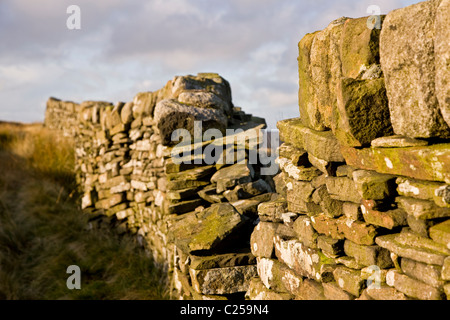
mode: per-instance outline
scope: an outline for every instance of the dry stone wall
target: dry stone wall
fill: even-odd
[[[448,33],[449,0],[424,2],[402,9],[396,10],[381,18],[382,30],[367,28],[367,18],[354,19],[342,18],[332,22],[326,29],[305,36],[299,43],[299,97],[300,117],[277,122],[283,144],[279,147],[277,162],[282,170],[274,179],[277,192],[281,197],[258,206],[259,222],[251,236],[251,251],[256,256],[258,276],[252,280],[246,296],[250,299],[300,299],[367,300],[448,299],[450,294],[450,129],[444,119],[449,97],[447,79],[450,73],[448,65],[448,39],[441,36]]]
[[[176,77],[158,91],[138,93],[132,102],[114,104],[89,100],[79,104],[52,99],[48,101],[45,125],[75,137],[77,178],[82,194],[81,208],[93,214],[91,225],[107,223],[122,232],[133,232],[168,274],[177,297],[189,299],[277,299],[401,300],[414,299],[448,299],[450,295],[450,132],[448,120],[449,85],[448,42],[449,0],[432,0],[397,10],[379,18],[381,29],[369,28],[368,17],[356,19],[343,17],[334,21],[325,29],[305,36],[299,43],[299,117],[278,122],[281,145],[272,140],[272,147],[279,147],[275,155],[269,152],[262,131],[264,120],[247,114],[232,104],[229,82],[216,74]]]
[[[270,163],[270,153],[262,153],[264,120],[245,113],[238,107],[232,105],[229,83],[217,74],[199,74],[195,76],[176,77],[159,91],[138,93],[132,102],[112,104],[108,102],[86,101],[80,104],[60,101],[53,98],[48,99],[45,125],[74,135],[76,144],[76,166],[77,180],[82,195],[81,208],[92,215],[91,227],[103,224],[116,227],[119,232],[130,232],[136,234],[141,244],[147,248],[160,268],[166,271],[175,297],[187,299],[216,299],[243,298],[251,278],[257,276],[256,260],[250,251],[250,236],[257,218],[257,204],[277,197],[271,176],[262,172]]]

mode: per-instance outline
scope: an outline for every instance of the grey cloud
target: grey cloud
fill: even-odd
[[[254,114],[269,117],[274,127],[274,119],[281,120],[283,116],[298,116],[297,97],[297,44],[304,34],[324,28],[331,21],[344,15],[352,17],[366,16],[367,6],[378,3],[383,13],[419,0],[344,0],[340,1],[324,0],[232,0],[228,1],[196,0],[153,0],[149,1],[93,0],[0,0],[0,96],[0,100],[12,102],[0,108],[0,118],[31,121],[42,111],[48,95],[56,95],[62,99],[80,100],[93,98],[113,101],[130,100],[137,91],[158,89],[176,74],[195,73],[203,71],[219,72],[231,82],[234,102]],[[66,29],[66,8],[72,4],[80,5],[82,30],[73,31]],[[17,73],[14,68],[25,68],[29,74]]]

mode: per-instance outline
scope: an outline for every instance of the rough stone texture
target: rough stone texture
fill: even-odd
[[[426,1],[390,12],[384,21],[380,39],[380,59],[385,79],[392,125],[395,133],[412,137],[437,137],[450,138],[450,128],[442,116],[436,93],[436,73],[435,50],[436,28],[436,10],[440,0]],[[441,71],[439,79],[441,97],[445,96],[445,90],[442,86],[443,80],[448,73],[448,60],[443,66],[442,60],[446,58],[438,57],[438,65],[446,71]],[[441,38],[447,31],[438,31],[439,36],[437,50],[437,55],[448,47],[448,41]],[[440,13],[440,19],[444,19],[445,14]],[[439,28],[443,30],[448,29],[446,25]]]
[[[366,291],[367,293],[372,299],[377,300],[409,300],[407,296],[403,293],[385,284],[381,284],[380,288],[367,288]]]
[[[435,225],[429,229],[429,233],[431,238],[436,242],[440,243],[447,247],[449,250],[450,248],[450,220],[446,220],[446,221],[439,224]]]
[[[218,171],[210,178],[213,183],[217,183],[217,192],[220,193],[228,189],[235,187],[236,185],[251,182],[253,177],[254,173],[253,169],[251,165],[247,163],[238,163],[231,166],[223,168]]]
[[[374,239],[377,234],[377,229],[372,225],[357,221],[352,220],[345,217],[342,217],[337,220],[338,231],[343,234],[345,238],[350,240],[358,244],[365,245],[370,245],[374,244]]]
[[[321,283],[313,280],[307,279],[305,279],[301,285],[299,292],[296,296],[297,301],[298,300],[326,300],[323,287]]]
[[[277,126],[280,131],[280,139],[285,142],[289,143],[295,147],[304,149],[317,158],[320,159],[331,162],[343,162],[344,160],[341,154],[338,140],[336,139],[331,131],[327,131],[323,132],[314,130],[303,126],[300,118],[296,118],[292,119],[278,121]]]
[[[378,236],[375,241],[379,246],[384,248],[401,257],[412,259],[419,262],[436,265],[444,265],[444,260],[449,253],[449,250],[443,245],[435,243],[428,239],[413,235],[400,233],[401,234],[393,234],[381,236]]]
[[[285,241],[279,237],[275,237],[275,250],[277,258],[298,274],[319,281],[330,276],[325,266],[334,264],[333,260],[326,257],[319,251],[304,246],[301,242],[294,240]]]
[[[446,257],[448,258],[445,258],[444,263],[442,270],[441,277],[443,280],[450,280],[450,257]]]
[[[281,222],[283,221],[282,214],[286,212],[287,212],[287,203],[285,199],[283,198],[279,198],[279,199],[259,204],[258,209],[258,213],[262,221]]]
[[[346,255],[350,256],[355,258],[356,262],[365,266],[370,266],[375,265],[382,269],[389,267],[393,265],[391,260],[389,251],[380,247],[376,245],[369,246],[359,245],[347,239],[344,244],[344,251]]]
[[[396,270],[390,270],[387,275],[387,284],[392,287],[395,287],[398,291],[402,292],[408,296],[418,299],[423,300],[439,300],[443,299],[443,292],[431,286],[400,273]]]
[[[299,84],[300,88],[304,86],[311,88],[305,92],[301,92],[302,96],[300,99],[302,106],[299,111],[306,110],[304,116],[309,117],[309,123],[313,129],[320,131],[331,128],[332,111],[336,104],[335,94],[337,81],[342,77],[339,45],[344,23],[347,18],[340,18],[330,23],[327,28],[314,34],[309,55],[309,59],[299,59],[299,69],[305,70]],[[308,52],[309,42],[307,39],[302,46]],[[305,93],[310,95],[303,97]]]
[[[218,268],[202,270],[189,269],[193,287],[198,293],[207,294],[217,294],[221,295],[226,294],[230,294],[238,292],[246,292],[248,288],[248,284],[251,278],[255,277],[257,274],[256,265],[252,265],[248,266],[239,266],[224,268]]]
[[[279,165],[280,169],[289,177],[299,181],[311,181],[317,177],[321,174],[320,170],[314,167],[310,167],[298,166],[294,165],[292,161],[288,159],[284,158],[278,157],[275,162],[275,163]]]
[[[361,205],[362,212],[365,222],[374,225],[389,229],[393,229],[394,227],[403,226],[407,226],[407,216],[406,212],[402,209],[397,209],[385,211],[380,211],[374,210],[369,208],[364,205]]]
[[[259,278],[254,278],[250,280],[248,291],[246,293],[246,297],[250,300],[290,300],[294,297],[287,293],[282,293],[276,292],[267,288],[262,282]]]
[[[426,140],[416,139],[404,136],[398,135],[392,135],[394,136],[390,136],[382,137],[372,140],[371,145],[373,147],[379,148],[386,147],[406,147],[425,146],[429,144]]]
[[[195,134],[195,121],[201,121],[202,126],[200,134],[209,129],[216,129],[223,133],[227,127],[227,118],[223,110],[201,108],[193,106],[182,104],[175,100],[167,100],[169,99],[160,101],[156,106],[154,113],[155,120],[158,125],[162,140],[164,145],[168,145],[174,142],[178,144],[178,141],[172,139],[174,131],[178,129],[184,129],[188,131],[190,135],[190,139],[194,140]]]
[[[347,292],[340,288],[338,284],[335,282],[332,282],[328,283],[323,283],[324,295],[328,300],[354,300],[355,296]]]
[[[337,107],[334,113],[333,132],[341,144],[354,147],[367,146],[376,138],[393,134],[390,118],[385,86],[383,78],[370,80],[357,80],[350,78],[344,78],[338,83],[337,90]]]
[[[237,266],[241,266],[256,265],[256,257],[247,251],[242,253],[234,253],[218,254],[210,256],[201,256],[189,255],[190,264],[189,265],[190,268],[196,270],[201,270],[217,268],[221,268]]]
[[[273,238],[275,235],[279,224],[275,223],[261,221],[255,228],[251,236],[250,243],[252,253],[256,256],[259,257],[271,258],[274,253],[274,243]]]
[[[442,0],[436,12],[435,25],[434,51],[435,55],[436,87],[436,95],[439,102],[440,111],[446,123],[450,126],[450,69],[449,65],[450,57],[450,45],[448,40],[450,37],[450,31],[448,27],[450,23],[450,0]]]
[[[276,260],[264,258],[258,258],[258,274],[260,278],[266,287],[270,289],[274,290],[278,292],[286,292],[290,293],[294,295],[298,293],[300,286],[303,281],[303,277],[299,276],[285,265]]]
[[[342,72],[344,77],[357,78],[361,76],[370,67],[379,63],[379,43],[380,29],[367,27],[368,18],[366,17],[355,19],[347,19],[344,24],[341,41],[341,50],[340,54],[342,63]],[[385,16],[381,15],[380,18],[380,23],[381,25],[385,17]]]
[[[400,207],[404,209],[408,214],[413,216],[417,219],[430,219],[448,217],[450,216],[450,208],[444,208],[437,206],[434,202],[426,200],[420,200],[412,198],[400,196],[401,197],[397,197],[397,201]]]
[[[311,217],[311,219],[312,225],[317,232],[331,237],[332,238],[338,240],[344,239],[344,235],[339,231],[338,226],[338,220],[333,218],[331,218],[323,214],[319,214],[319,215]]]
[[[333,273],[335,280],[339,287],[349,293],[355,296],[359,296],[362,290],[364,289],[365,281],[361,276],[361,272],[359,270],[355,270],[342,266],[338,266]]]
[[[315,230],[312,225],[311,218],[307,216],[301,216],[296,219],[296,220],[293,225],[293,229],[296,233],[300,241],[308,247],[311,248],[317,248],[317,239],[319,235],[318,234]]]
[[[404,258],[401,261],[401,269],[403,273],[413,278],[421,281],[434,287],[438,289],[442,289],[442,288],[445,283],[441,278],[441,272],[442,268],[438,266],[424,264],[410,259]]]
[[[397,178],[396,182],[398,186],[397,189],[398,193],[403,196],[417,198],[415,199],[427,200],[432,199],[438,206],[443,207],[450,207],[450,192],[447,191],[450,187],[442,183],[433,182],[402,178]]]
[[[337,199],[344,201],[351,202],[359,204],[361,202],[361,198],[356,187],[354,181],[346,177],[326,177],[326,183],[327,189],[330,194],[337,196]]]
[[[358,168],[368,170],[373,170],[382,173],[400,175],[422,180],[439,181],[450,183],[450,173],[444,164],[450,163],[450,144],[436,144],[431,146],[404,148],[371,148],[359,149],[344,147],[340,148],[347,163]]]
[[[376,172],[371,171],[359,170],[355,170],[352,175],[358,192],[363,199],[380,200],[391,197],[396,195],[396,186],[395,182],[397,176],[380,174]]]
[[[209,209],[203,211],[201,216],[197,218],[202,222],[197,224],[197,232],[194,234],[189,243],[189,247],[192,251],[203,250],[210,250],[212,249],[233,232],[240,228],[245,221],[245,219],[229,204],[215,204]],[[189,226],[185,227],[189,229]]]

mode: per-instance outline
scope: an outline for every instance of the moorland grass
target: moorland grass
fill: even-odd
[[[132,235],[118,235],[113,229],[105,228],[89,230],[89,216],[79,209],[79,199],[75,186],[73,145],[69,140],[45,129],[40,124],[25,126],[1,123],[0,128],[0,299],[168,299],[168,291],[164,275],[155,267],[151,258],[139,245]],[[69,290],[66,285],[66,281],[69,276],[66,272],[68,265],[79,265],[81,272],[81,290]]]

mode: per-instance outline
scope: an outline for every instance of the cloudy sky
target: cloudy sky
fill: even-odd
[[[297,97],[297,43],[307,33],[325,28],[332,20],[344,16],[356,18],[371,15],[366,11],[370,5],[378,5],[383,13],[418,2],[418,0],[169,0],[0,0],[0,120],[31,122],[43,120],[46,101],[50,96],[80,102],[85,100],[130,101],[138,91],[156,91],[175,75],[196,74],[200,72],[217,72],[231,83],[234,104],[255,115],[265,117],[270,127],[274,128],[276,121],[298,116]],[[78,5],[81,11],[81,30],[68,30],[66,23],[69,16],[66,9],[71,5]]]

